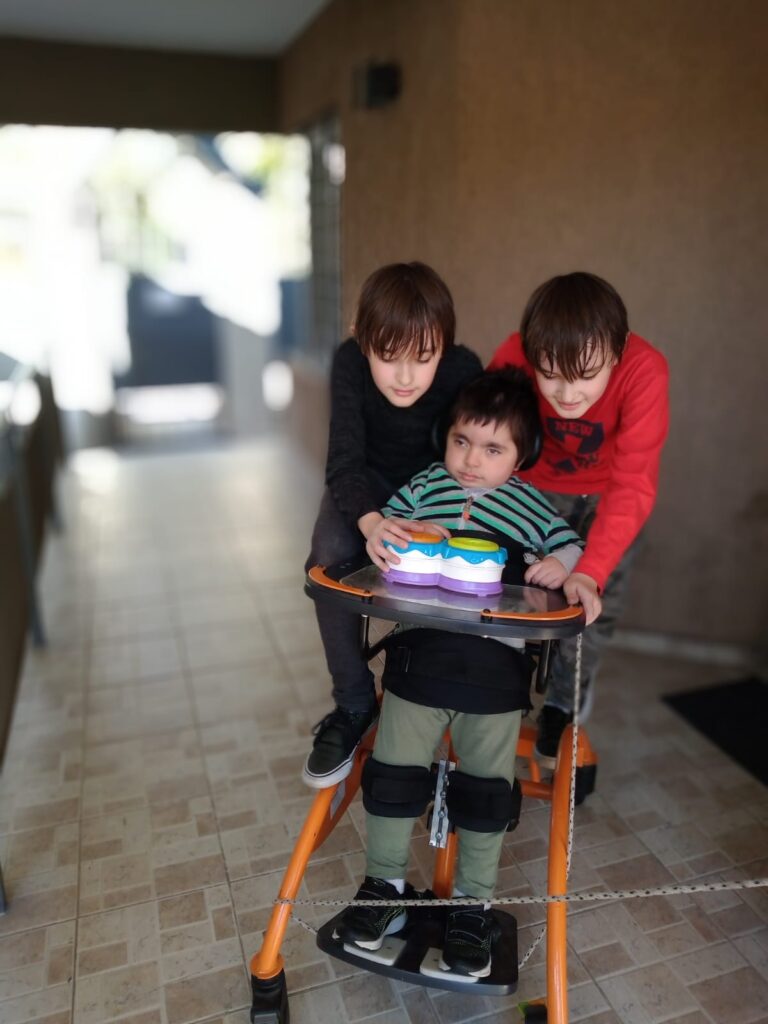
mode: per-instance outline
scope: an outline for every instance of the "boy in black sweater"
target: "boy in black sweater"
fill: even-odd
[[[461,386],[482,373],[482,366],[475,353],[454,344],[455,314],[450,292],[437,274],[422,263],[388,265],[373,273],[362,287],[352,337],[336,351],[331,374],[331,418],[326,473],[326,488],[313,532],[312,545],[306,568],[350,559],[363,552],[367,538],[378,527],[379,538],[402,546],[422,524],[390,517],[383,528],[380,508],[390,495],[433,460],[432,425],[451,406]],[[317,601],[315,608],[333,686],[334,710],[315,727],[315,740],[303,771],[303,780],[315,789],[334,785],[349,774],[355,749],[377,714],[374,677],[359,649],[359,616]]]

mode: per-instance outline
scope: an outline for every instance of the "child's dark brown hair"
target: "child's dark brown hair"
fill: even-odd
[[[455,343],[455,313],[451,293],[437,273],[431,267],[419,262],[389,264],[370,274],[362,287],[353,329],[357,341],[364,355],[372,354],[388,360],[407,353],[423,359],[436,350],[442,354]]]
[[[532,381],[525,371],[516,367],[506,367],[499,370],[487,372],[462,388],[449,414],[449,428],[460,422],[506,425],[517,448],[520,465],[529,461],[538,450],[541,427],[538,409],[538,402]]]
[[[623,353],[629,328],[626,309],[619,295],[608,282],[590,273],[575,272],[552,278],[537,288],[529,300],[523,314],[520,330],[524,352],[529,363],[537,369],[547,374],[556,363],[558,371],[569,381],[598,370],[611,355],[618,363]]]

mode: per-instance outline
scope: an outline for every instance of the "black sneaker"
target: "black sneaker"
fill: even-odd
[[[573,722],[573,714],[563,711],[557,707],[545,704],[540,711],[537,722],[537,738],[535,748],[535,755],[543,767],[554,769],[555,765],[560,738],[567,725]]]
[[[462,906],[449,910],[440,967],[444,970],[476,977],[487,977],[491,971],[491,946],[499,931],[493,911],[480,904],[476,906]]]
[[[378,950],[383,943],[385,936],[398,932],[405,926],[407,919],[407,910],[400,906],[367,907],[350,905],[345,911],[337,930],[339,937],[343,942],[355,945],[368,950]],[[366,876],[355,897],[356,900],[406,900],[414,898],[415,894],[413,887],[406,883],[405,892],[401,895],[395,886],[382,879]]]
[[[378,716],[378,705],[364,712],[348,712],[338,706],[312,729],[315,736],[312,750],[307,759],[302,773],[303,781],[312,788],[326,788],[336,784],[350,773],[355,750],[363,736]]]

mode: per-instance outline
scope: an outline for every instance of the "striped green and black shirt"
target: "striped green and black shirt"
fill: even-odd
[[[450,476],[443,463],[434,463],[397,491],[382,510],[384,517],[395,516],[408,519],[433,521],[451,530],[472,529],[500,533],[517,541],[538,557],[554,554],[571,573],[582,552],[583,542],[554,508],[533,486],[514,476],[501,487],[486,491],[464,488]]]

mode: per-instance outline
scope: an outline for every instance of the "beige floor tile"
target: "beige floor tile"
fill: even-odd
[[[226,623],[209,625],[204,627],[185,627],[181,634],[186,666],[195,671],[233,666],[246,665],[265,660],[272,655],[272,646],[270,637],[261,629],[249,623],[237,624]]]
[[[114,986],[125,994],[125,999],[138,1007],[156,1006],[162,1017],[167,1000],[181,1021],[185,1008],[184,993],[195,989],[186,989],[179,983],[201,976],[209,979],[213,991],[227,990],[226,970],[233,967],[240,976],[244,973],[242,952],[235,928],[233,912],[227,885],[222,885],[178,897],[144,903],[110,912],[85,916],[79,922],[77,969],[78,984],[77,1020],[99,1019],[98,1014],[119,1016]],[[203,1004],[211,1014],[233,1004],[225,1000]]]
[[[108,645],[117,640],[133,640],[137,638],[163,634],[167,635],[172,631],[174,623],[169,609],[164,603],[153,602],[149,604],[136,606],[126,605],[115,605],[110,608],[96,608],[93,617],[92,641],[95,646]]]
[[[457,1022],[487,1014],[496,1008],[495,1000],[472,993],[460,993],[435,991],[429,994],[438,1019],[443,1024],[457,1024]],[[537,977],[540,970],[536,968],[529,971],[521,987],[520,998],[530,998],[531,992],[525,993],[524,985],[529,984],[532,989],[538,989],[538,982]],[[364,978],[358,983],[363,984]]]
[[[134,966],[122,967],[97,974],[78,977],[75,994],[75,1024],[103,1024],[132,1012],[159,1009],[162,997],[158,965],[149,962]]]
[[[173,733],[161,732],[107,744],[100,743],[86,750],[82,796],[84,818],[112,814],[207,796],[209,786],[195,730],[180,729]]]
[[[184,1024],[191,1021],[197,1021],[203,1016],[242,1007],[250,1003],[250,987],[244,967],[240,964],[211,972],[207,974],[185,979],[166,985],[164,992],[165,1006],[168,1024]]]
[[[0,1005],[3,1024],[69,1024],[71,1018],[70,1009],[72,1001],[72,988],[69,983],[56,986],[3,1001]]]
[[[668,965],[683,982],[690,987],[699,982],[712,979],[737,970],[746,966],[746,962],[734,945],[727,941],[705,947],[697,952],[668,960]]]
[[[145,809],[85,821],[80,883],[80,913],[89,913],[217,884],[227,878],[218,836],[213,834],[211,802],[207,797],[158,805],[152,813]]]
[[[11,908],[4,916],[0,916],[0,936],[16,933],[74,919],[76,915],[77,899],[77,886],[67,885],[61,888],[32,892],[25,895],[11,881],[6,887],[6,895]]]
[[[75,937],[75,921],[63,923],[0,938],[0,1021],[27,1020],[22,1014],[56,1013],[68,1013],[71,991]]]
[[[80,815],[79,785],[74,783],[61,786],[62,798],[44,802],[22,803],[23,794],[17,799],[12,821],[12,830],[16,831],[29,830],[52,826],[60,823],[76,821]],[[65,790],[74,795],[68,796],[63,795]]]
[[[341,982],[339,988],[342,1003],[348,1020],[352,1022],[401,1007],[392,982],[388,979],[380,976],[364,974]]]
[[[768,1009],[768,983],[750,966],[717,977],[704,980],[690,985],[690,990],[704,1009],[713,1019],[724,1024],[730,1021],[737,1022],[753,1022],[766,1017]]]
[[[655,1022],[667,1019],[671,1016],[698,1009],[698,1005],[688,990],[669,969],[665,964],[655,964],[628,972],[618,976],[602,980],[600,986],[608,1001],[621,1017],[633,1024],[648,1021]]]
[[[267,862],[282,864],[287,862],[293,847],[293,843],[282,821],[271,824],[257,825],[245,828],[227,830],[222,836],[221,840],[229,877],[235,879],[258,873]]]
[[[7,836],[3,860],[5,877],[8,882],[44,872],[50,872],[58,868],[78,864],[80,823],[76,821],[66,823],[16,832]]]
[[[751,965],[757,969],[764,979],[768,980],[768,928],[763,928],[760,932],[734,939],[733,943],[739,951]]]
[[[608,1002],[596,983],[590,980],[581,984],[569,986],[568,999],[570,1020],[574,1022],[593,1019],[596,1013],[601,1013],[608,1010]]]

